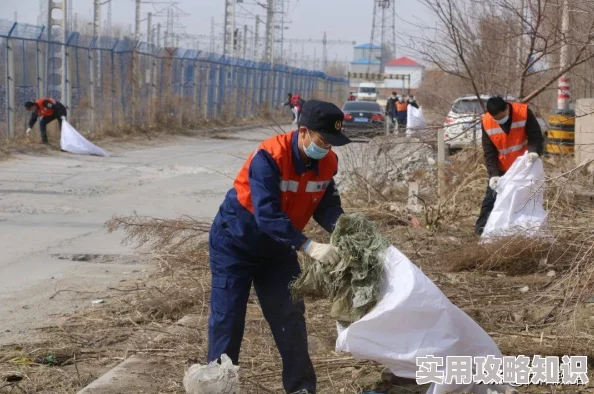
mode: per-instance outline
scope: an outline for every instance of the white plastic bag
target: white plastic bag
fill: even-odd
[[[206,365],[195,364],[191,366],[184,376],[183,383],[185,389],[188,394],[240,394],[240,387],[238,374],[239,366],[235,366],[227,355],[223,354],[221,357],[221,364],[214,361]]]
[[[422,111],[422,107],[417,109],[411,105],[408,105],[407,114],[407,127],[406,134],[409,135],[423,131],[427,125],[424,117]]]
[[[483,240],[494,237],[506,235],[507,236],[522,233],[528,235],[533,235],[540,231],[546,223],[547,213],[543,208],[544,192],[544,171],[542,161],[538,159],[532,163],[528,162],[527,152],[516,160],[510,168],[500,179],[497,186],[497,196],[493,210],[485,226],[482,236]]]
[[[446,356],[485,356],[502,357],[497,346],[485,331],[472,320],[467,314],[451,303],[433,282],[403,254],[393,246],[388,249],[384,259],[384,281],[380,292],[381,298],[375,308],[362,318],[345,329],[338,324],[338,338],[336,344],[336,351],[351,352],[354,358],[379,362],[391,370],[394,375],[416,380],[417,357],[432,356],[444,358],[444,367],[439,367],[438,371],[445,371]],[[504,393],[507,386],[483,385],[431,384],[428,394],[437,394],[452,393],[467,391],[476,394],[486,394],[488,389],[497,392]]]
[[[298,111],[296,107],[294,107],[291,109],[294,115],[294,119],[292,124],[294,125],[298,124],[299,116],[297,115],[299,115]]]
[[[61,149],[68,152],[76,154],[103,156],[109,156],[109,153],[101,148],[91,143],[80,134],[65,120],[62,121],[61,136],[61,142],[60,140]]]

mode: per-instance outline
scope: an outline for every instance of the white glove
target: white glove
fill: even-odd
[[[496,190],[498,183],[500,179],[500,177],[491,177],[489,180],[489,187],[494,190]]]
[[[332,245],[328,244],[323,244],[319,243],[309,240],[305,245],[303,251],[308,255],[315,260],[320,262],[324,264],[330,264],[334,265],[340,262],[341,258],[339,254],[338,249]]]
[[[66,119],[65,115],[64,117],[63,115],[61,118],[62,121],[65,121]]]
[[[33,129],[29,128],[26,130],[26,135],[29,135],[32,130]]]
[[[530,152],[527,157],[529,163],[532,163],[536,161],[539,157],[538,153]]]

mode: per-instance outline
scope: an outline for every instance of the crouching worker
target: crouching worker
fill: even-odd
[[[243,335],[248,298],[253,283],[263,314],[269,325],[282,360],[283,369],[282,378],[286,393],[316,393],[316,377],[309,355],[303,300],[293,303],[288,285],[301,274],[296,252],[302,252],[325,264],[337,264],[340,260],[338,250],[330,244],[321,244],[308,239],[302,232],[312,216],[327,232],[332,232],[339,217],[343,212],[341,201],[333,179],[338,167],[337,157],[331,147],[348,144],[350,140],[342,133],[343,113],[335,104],[313,100],[304,103],[297,130],[267,139],[251,154],[234,181],[234,186],[227,194],[214,220],[209,236],[210,265],[212,278],[212,288],[210,304],[208,362],[216,360],[224,353],[237,365]]]
[[[487,102],[487,113],[482,116],[482,143],[485,162],[489,178],[486,194],[482,203],[481,210],[475,226],[475,234],[481,236],[494,207],[497,195],[496,190],[500,179],[511,167],[516,159],[528,151],[528,162],[534,162],[542,155],[544,140],[539,123],[527,104],[506,102],[501,96],[491,97]]]
[[[28,111],[32,112],[26,133],[29,134],[34,126],[39,117],[39,125],[42,141],[44,143],[48,143],[47,130],[47,124],[53,120],[57,120],[61,131],[62,121],[66,119],[67,113],[66,107],[58,101],[52,98],[43,98],[37,100],[34,102],[26,102],[25,107]]]

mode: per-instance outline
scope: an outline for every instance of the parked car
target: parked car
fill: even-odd
[[[383,108],[378,103],[374,102],[355,101],[345,103],[342,109],[345,117],[343,124],[346,134],[356,134],[360,133],[369,134],[381,133],[385,131],[385,117]]]
[[[444,122],[444,134],[446,149],[450,152],[472,146],[475,141],[477,145],[481,145],[482,139],[482,133],[481,118],[484,112],[481,102],[482,101],[485,106],[488,99],[493,96],[487,95],[481,95],[479,100],[476,95],[471,95],[459,98],[454,103]],[[549,127],[540,114],[537,108],[530,104],[528,105],[536,116],[544,135]],[[512,102],[516,99],[508,95],[505,99]]]

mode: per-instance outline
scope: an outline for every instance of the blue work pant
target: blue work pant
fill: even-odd
[[[210,263],[212,278],[212,286],[209,323],[209,339],[208,362],[216,360],[223,354],[227,354],[237,366],[244,330],[247,305],[251,287],[253,283],[264,316],[270,327],[283,364],[283,384],[287,394],[306,389],[315,392],[316,386],[316,377],[308,352],[307,333],[304,315],[305,309],[303,301],[293,303],[288,286],[301,272],[295,251],[270,259],[256,259],[239,248],[227,231],[219,226],[213,226],[209,239]]]

